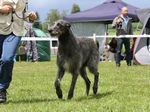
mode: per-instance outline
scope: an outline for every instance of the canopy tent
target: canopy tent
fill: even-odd
[[[37,60],[42,61],[50,61],[50,42],[46,41],[32,41],[32,42],[30,41],[32,45],[32,46],[31,46],[34,51],[33,47],[33,43],[37,42],[36,43],[36,45],[35,43],[37,51],[39,59]],[[37,38],[43,37],[47,37],[47,36],[42,30],[35,28],[32,29],[34,33],[33,34],[31,38],[34,37],[39,37]],[[24,32],[24,35],[28,36],[29,32],[30,34],[29,30],[27,31],[26,29]],[[29,36],[30,38],[30,35]]]
[[[93,8],[89,9],[88,10],[73,14],[69,15],[64,17],[64,20],[69,21],[72,25],[72,27],[71,27],[74,34],[79,37],[82,36],[91,36],[95,33],[97,35],[106,35],[107,33],[107,27],[106,23],[108,23],[112,22],[113,19],[120,14],[121,9],[123,6],[127,6],[129,10],[129,16],[135,21],[139,20],[138,19],[136,12],[137,8],[126,3],[121,0],[106,0],[105,2]],[[100,53],[104,52],[101,50],[104,49],[104,45],[105,45],[106,38],[98,38],[100,46]]]
[[[89,9],[88,10],[73,14],[69,15],[63,18],[66,20],[70,22],[97,22],[95,21],[100,22],[111,22],[115,17],[119,15],[122,7],[124,6],[128,7],[129,11],[129,17],[130,17],[135,21],[139,20],[138,19],[136,12],[136,11],[138,8],[133,6],[126,3],[121,0],[106,0],[105,2],[93,8]]]
[[[39,61],[49,61],[50,59],[50,43],[47,41],[37,41],[37,46],[38,52],[40,59],[39,57]],[[36,35],[34,36],[39,37],[47,37],[47,36],[42,30],[34,28],[34,31]]]
[[[50,42],[46,41],[37,41],[37,46],[39,57],[39,61],[50,61]],[[35,28],[34,27],[35,36],[38,37],[47,37],[47,36],[42,30]]]
[[[149,37],[145,38],[140,38],[139,36],[136,40],[134,50],[134,57],[135,61],[137,64],[141,64],[145,65],[146,64],[150,64],[150,39]],[[140,20],[143,24],[143,27],[141,31],[141,34],[146,34],[150,35],[150,8],[148,8],[146,9],[138,10],[137,13]]]

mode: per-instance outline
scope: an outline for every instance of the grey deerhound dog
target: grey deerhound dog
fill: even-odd
[[[87,75],[86,71],[86,67],[88,67],[89,71],[94,74],[94,79],[93,92],[96,96],[98,89],[98,85],[99,75],[98,71],[99,53],[99,46],[98,42],[93,40],[94,39],[86,38],[75,38],[70,28],[71,26],[68,22],[63,20],[59,20],[50,28],[48,30],[52,37],[57,37],[59,42],[57,58],[58,71],[56,80],[55,81],[55,85],[56,91],[58,98],[62,99],[63,96],[62,91],[60,86],[60,82],[64,75],[65,71],[67,71],[71,73],[72,75],[72,83],[71,81],[70,89],[68,95],[68,99],[70,99],[73,97],[75,85],[77,80],[78,75],[79,73],[84,80],[86,85],[86,93],[88,96],[90,88],[90,83],[91,83]]]

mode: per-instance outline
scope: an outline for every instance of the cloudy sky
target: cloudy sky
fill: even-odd
[[[40,18],[43,22],[45,20],[46,16],[49,11],[49,10],[54,9],[58,9],[60,11],[65,10],[69,12],[67,13],[69,13],[72,7],[72,4],[75,3],[79,4],[80,7],[82,11],[93,7],[100,4],[104,2],[106,0],[28,0],[29,2],[29,10],[33,10],[39,12],[40,16]],[[150,0],[123,0],[123,1],[135,6],[141,8],[145,8],[149,7],[150,9]]]

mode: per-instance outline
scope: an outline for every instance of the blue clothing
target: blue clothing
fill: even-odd
[[[8,35],[0,35],[0,90],[3,89],[7,89],[9,86],[12,78],[12,74],[13,66],[14,62],[13,62],[18,46],[21,40],[21,37],[18,37],[12,33]]]
[[[127,16],[128,17],[123,17],[125,24],[127,25],[129,21],[129,17]]]
[[[122,29],[126,32],[127,32],[128,23],[129,21],[129,17],[128,16],[124,17],[121,16],[123,20],[122,24],[122,28],[120,29]],[[125,34],[126,34],[127,33],[125,33]]]

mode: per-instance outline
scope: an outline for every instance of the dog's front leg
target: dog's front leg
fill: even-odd
[[[71,99],[73,97],[74,91],[74,90],[76,83],[78,75],[77,73],[73,73],[72,76],[72,81],[70,87],[70,89],[68,95],[68,99]]]
[[[55,82],[55,85],[56,93],[58,97],[58,98],[62,99],[63,98],[63,94],[60,86],[60,82],[64,75],[65,71],[63,67],[59,67],[57,75]]]

